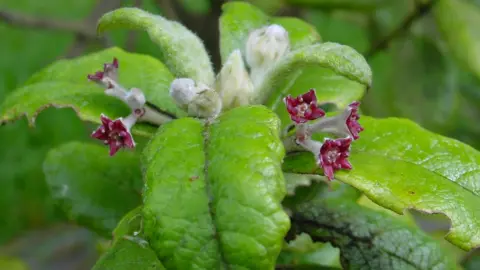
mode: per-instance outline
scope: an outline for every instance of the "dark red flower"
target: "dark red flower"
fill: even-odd
[[[306,93],[295,98],[293,98],[289,95],[284,99],[285,105],[286,103],[287,110],[290,115],[291,120],[298,124],[307,122],[307,121],[316,119],[324,116],[325,112],[317,106],[317,100],[316,95],[314,89],[310,89],[310,91]]]
[[[358,108],[360,104],[360,102],[356,101],[349,105],[349,113],[346,118],[346,125],[352,136],[355,140],[359,138],[359,133],[365,129],[358,123],[358,121],[360,117],[358,113]]]
[[[89,74],[87,77],[88,79],[96,82],[101,83],[104,78],[109,78],[113,81],[116,81],[118,76],[118,72],[119,64],[117,58],[113,58],[113,59],[112,63],[105,63],[104,66],[103,71],[98,71],[93,74]],[[106,86],[110,87],[111,83]]]
[[[102,125],[95,131],[90,136],[103,141],[105,145],[109,145],[110,149],[110,156],[113,156],[119,149],[124,148],[133,148],[135,145],[133,138],[130,132],[130,127],[124,123],[121,119],[112,120],[106,116],[102,114],[101,119]]]
[[[353,168],[347,159],[349,156],[349,151],[352,140],[352,138],[342,138],[333,140],[331,139],[326,139],[321,147],[318,160],[319,166],[321,166],[324,172],[324,175],[331,181],[334,177],[334,172],[340,169],[345,169],[349,170]]]

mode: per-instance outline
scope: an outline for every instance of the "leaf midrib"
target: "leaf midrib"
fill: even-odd
[[[208,197],[208,203],[207,205],[209,214],[212,220],[213,230],[214,228],[214,233],[213,238],[217,241],[219,250],[220,260],[223,269],[229,269],[228,264],[226,261],[224,252],[223,251],[222,243],[220,240],[220,236],[218,230],[218,226],[215,214],[213,210],[212,204],[214,200],[214,197],[211,190],[211,186],[209,178],[208,170],[209,166],[209,160],[208,149],[210,142],[209,138],[210,124],[209,120],[206,120],[204,124],[203,137],[203,149],[205,160],[203,172],[205,181],[205,191]]]

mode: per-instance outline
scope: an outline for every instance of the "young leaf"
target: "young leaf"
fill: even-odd
[[[317,89],[317,96],[320,102],[332,102],[341,106],[345,106],[350,102],[353,97],[357,98],[363,96],[365,89],[370,87],[372,82],[372,73],[370,68],[363,56],[350,47],[334,43],[327,42],[320,44],[316,44],[293,51],[286,55],[273,67],[269,71],[265,76],[262,82],[258,87],[257,91],[257,95],[254,101],[257,103],[265,103],[268,107],[278,108],[282,101],[283,97],[288,94],[292,94],[292,86],[302,73],[304,68],[313,67],[322,68],[324,69],[316,69],[317,73],[307,69],[305,71],[310,77],[310,87],[314,87],[314,83],[321,83]],[[282,105],[281,110],[286,111]],[[300,91],[306,91],[303,87]],[[349,88],[353,86],[352,90]]]
[[[105,14],[100,19],[97,26],[97,32],[101,34],[109,30],[122,29],[142,30],[148,33],[152,41],[158,45],[162,52],[162,59],[176,77],[185,77],[190,78],[196,81],[211,85],[214,80],[214,72],[208,55],[202,41],[193,33],[178,22],[168,20],[159,15],[155,15],[137,8],[126,8],[128,7],[115,10]]]
[[[430,132],[408,120],[393,118],[380,120],[362,116],[361,123],[365,130],[362,134],[360,139],[353,144],[349,160],[354,168],[350,171],[339,171],[335,174],[337,179],[351,185],[365,193],[371,200],[380,205],[401,214],[408,208],[414,209],[428,213],[444,213],[451,221],[451,230],[446,236],[447,240],[460,247],[467,250],[480,246],[480,187],[478,180],[480,176],[480,153],[474,149],[457,141]],[[296,153],[287,157],[283,167],[286,172],[303,173],[312,173],[316,167],[312,154],[308,153]]]
[[[446,254],[436,242],[418,229],[387,214],[371,210],[360,206],[354,202],[340,198],[325,198],[319,197],[296,207],[292,220],[300,231],[308,233],[315,241],[330,242],[341,250],[341,265],[346,269],[457,269],[455,261]]]
[[[234,108],[224,114],[214,122],[206,125],[197,119],[183,118],[163,125],[145,149],[143,161],[146,186],[144,197],[144,234],[162,262],[169,269],[187,269],[194,266],[198,269],[234,268],[263,269],[272,269],[282,246],[283,239],[289,228],[289,219],[280,204],[286,192],[281,166],[284,150],[279,137],[279,122],[275,114],[262,106],[249,106]]]
[[[139,206],[129,212],[124,216],[122,218],[118,223],[116,227],[113,232],[113,240],[116,242],[122,239],[126,236],[132,236],[136,233],[141,233],[142,225],[141,226],[142,220],[142,213],[143,207]]]
[[[115,242],[113,246],[100,258],[92,269],[93,270],[130,270],[134,269],[157,270],[164,270],[165,268],[157,258],[154,251],[149,246],[142,246],[135,242],[125,239],[120,239],[119,241]]]
[[[451,52],[458,61],[464,66],[470,69],[476,76],[480,78],[480,64],[478,60],[480,57],[480,39],[477,27],[480,23],[480,8],[466,0],[440,0],[434,6],[434,14],[438,25],[448,45]]]
[[[314,243],[309,235],[301,232],[296,238],[285,245],[277,261],[277,265],[290,265],[295,267],[295,269],[304,269],[307,267],[312,267],[306,269],[341,269],[339,257],[340,253],[339,250],[333,247],[328,243]]]
[[[101,234],[106,237],[110,237],[113,230],[122,216],[140,204],[142,184],[139,159],[133,152],[122,152],[113,157],[106,156],[104,147],[96,145],[72,142],[53,149],[48,153],[43,165],[43,168],[47,183],[51,190],[52,195],[71,220]]]
[[[74,109],[82,120],[100,124],[100,114],[103,113],[114,118],[128,115],[129,109],[121,101],[106,95],[100,87],[87,79],[87,75],[94,72],[115,57],[119,59],[121,67],[119,79],[120,83],[127,87],[137,87],[143,91],[148,101],[157,106],[167,115],[181,117],[186,114],[177,107],[169,94],[170,83],[174,80],[173,76],[161,62],[149,56],[125,52],[118,48],[111,48],[103,51],[94,53],[71,60],[60,60],[46,68],[33,75],[25,85],[11,93],[0,106],[0,123],[14,121],[23,115],[27,117],[29,124],[33,126],[37,115],[46,108],[51,106],[58,107],[70,107]],[[150,137],[155,130],[147,124],[140,123],[133,128],[133,133]]]
[[[245,2],[230,2],[223,5],[223,12],[220,18],[220,47],[222,63],[226,61],[231,53],[237,49],[241,51],[243,56],[245,56],[245,48],[249,33],[258,28],[271,24],[278,24],[284,27],[289,33],[291,49],[295,49],[312,44],[321,40],[320,36],[313,26],[297,18],[283,17],[270,17],[259,9],[253,5]]]

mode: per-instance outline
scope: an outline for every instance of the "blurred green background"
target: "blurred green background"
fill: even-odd
[[[475,0],[250,0],[266,12],[280,16],[300,17],[316,26],[324,41],[333,41],[351,46],[365,55],[373,69],[374,83],[363,101],[362,110],[366,114],[378,117],[396,116],[410,118],[428,129],[461,140],[480,150],[480,125],[476,124],[480,116],[480,34],[477,30],[480,23],[480,1]],[[25,119],[0,127],[0,212],[0,269],[90,269],[101,250],[102,239],[86,230],[65,222],[66,217],[52,202],[42,171],[42,161],[50,148],[71,140],[87,140],[91,128],[79,121],[71,110],[50,108],[39,115],[35,129],[28,127]],[[184,23],[204,40],[218,72],[219,62],[217,21],[221,11],[222,0],[79,0],[75,1],[53,0],[0,0],[0,100],[19,86],[35,72],[58,59],[74,57],[106,47],[115,45],[131,51],[160,56],[157,49],[144,33],[119,32],[98,40],[95,35],[96,20],[104,13],[121,6],[136,6]],[[472,260],[466,263],[476,269]]]

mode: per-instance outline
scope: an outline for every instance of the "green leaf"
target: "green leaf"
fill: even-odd
[[[341,250],[341,258],[342,266],[347,269],[457,269],[455,262],[448,254],[444,252],[438,244],[419,229],[411,226],[387,214],[371,210],[360,206],[354,202],[340,198],[333,198],[325,199],[320,196],[295,208],[292,220],[300,231],[308,233],[316,241],[328,241]]]
[[[446,236],[447,240],[466,250],[480,246],[480,189],[479,179],[480,175],[480,153],[469,146],[426,130],[411,121],[403,119],[391,118],[380,120],[362,116],[360,122],[365,129],[361,134],[360,139],[353,143],[350,158],[353,167],[352,171],[339,171],[335,174],[337,179],[353,186],[363,192],[375,203],[401,214],[408,208],[428,213],[444,213],[451,221],[451,230]],[[312,154],[308,153],[300,153],[287,156],[284,166],[285,172],[302,173],[310,173],[314,170],[315,164]]]
[[[480,8],[468,1],[460,0],[441,0],[433,6],[434,13],[437,23],[452,54],[463,66],[469,69],[478,77],[480,77],[480,64],[478,60],[480,57],[480,36],[477,27],[480,23]]]
[[[0,107],[0,124],[18,119],[23,115],[27,117],[29,124],[33,127],[37,114],[44,109],[51,106],[58,107],[70,107],[74,109],[82,120],[100,124],[100,114],[104,113],[111,118],[124,117],[130,113],[129,108],[119,100],[104,94],[103,90],[96,84],[87,80],[86,75],[102,68],[104,63],[112,61],[112,57],[118,57],[120,64],[120,83],[126,87],[136,87],[143,90],[147,99],[168,114],[182,116],[186,115],[175,104],[169,93],[169,85],[174,78],[161,62],[149,56],[129,53],[117,48],[112,48],[96,53],[71,60],[62,60],[55,63],[32,76],[25,86],[18,89],[8,96]],[[133,127],[133,133],[145,136],[151,136],[155,129],[147,124],[139,123]]]
[[[303,233],[296,236],[296,238],[288,243],[284,248],[277,261],[277,264],[295,266],[295,269],[305,269],[301,267],[311,266],[313,270],[322,267],[328,267],[340,269],[339,255],[340,255],[339,250],[333,247],[328,243],[314,243],[308,234]]]
[[[332,9],[339,9],[364,10],[373,10],[379,7],[386,1],[384,0],[286,0],[287,3],[291,5],[309,8]]]
[[[293,94],[297,91],[303,93],[316,86],[317,96],[320,102],[331,102],[340,107],[344,107],[350,103],[353,99],[357,99],[362,97],[366,89],[370,87],[372,82],[372,73],[370,68],[363,56],[348,46],[327,42],[328,43],[316,44],[293,51],[286,55],[268,72],[257,90],[258,95],[255,102],[259,103],[263,103],[272,108],[281,115],[281,119],[284,120],[286,115],[282,100],[287,94]],[[301,88],[296,85],[296,81],[303,74],[300,84],[306,86]],[[292,91],[295,85],[296,89]]]
[[[0,269],[19,270],[28,270],[29,268],[27,264],[21,260],[20,259],[11,257],[3,256],[0,255]]]
[[[320,36],[313,26],[297,18],[283,17],[270,17],[255,6],[245,2],[230,2],[223,5],[223,12],[220,18],[220,48],[222,63],[226,62],[230,54],[237,49],[241,51],[243,56],[245,56],[245,48],[249,33],[254,30],[270,24],[278,24],[284,27],[288,31],[292,50],[296,49],[321,41]]]
[[[114,10],[102,16],[98,22],[97,31],[100,34],[110,30],[121,29],[142,30],[148,33],[152,41],[158,45],[162,52],[162,59],[176,77],[187,77],[203,83],[211,85],[214,81],[214,72],[210,60],[203,43],[196,35],[181,24],[177,22],[168,20],[159,15],[155,15],[137,8],[126,8],[128,7]]]
[[[127,213],[118,223],[116,228],[114,229],[113,234],[114,241],[118,241],[125,236],[131,236],[137,233],[141,233],[142,225],[141,226],[142,220],[142,213],[143,207],[139,206]]]
[[[194,266],[198,269],[235,268],[240,269],[273,269],[285,236],[289,228],[289,219],[280,204],[286,192],[281,166],[284,149],[279,137],[279,121],[274,113],[262,106],[245,106],[233,109],[225,113],[214,122],[205,126],[199,119],[183,118],[163,125],[145,149],[143,161],[146,186],[144,197],[144,233],[160,259],[168,269],[186,269]]]
[[[41,169],[41,165],[48,148],[69,140],[87,137],[84,126],[70,110],[62,110],[56,113],[51,109],[39,119],[36,130],[28,128],[26,121],[19,121],[10,125],[0,127],[0,141],[5,142],[0,149],[0,169],[3,173],[0,182],[0,216],[9,218],[0,219],[0,245],[20,233],[30,229],[48,226],[51,222],[55,223],[59,221],[61,217],[56,211],[49,194]],[[35,28],[20,27],[0,22],[0,33],[1,39],[0,46],[0,101],[4,100],[6,95],[47,63],[64,56],[72,45],[76,35],[72,32],[64,32]],[[0,10],[4,11],[9,10],[35,17],[39,16],[54,19],[67,19],[80,21],[90,13],[95,1],[91,0],[70,2],[54,0],[34,1],[1,0],[0,5]],[[55,129],[60,125],[65,128],[62,130]]]
[[[112,231],[123,216],[141,203],[141,192],[142,186],[139,157],[131,152],[122,152],[113,157],[108,156],[105,147],[89,144],[72,142],[53,149],[49,152],[43,165],[46,180],[50,188],[52,195],[66,213],[69,219],[100,233],[104,236],[111,237]]]
[[[92,269],[93,270],[130,270],[134,269],[149,270],[164,270],[165,268],[157,258],[154,251],[150,248],[146,246],[142,246],[137,243],[136,242],[124,239],[120,239],[100,258]]]

